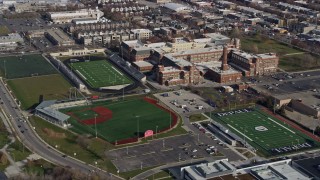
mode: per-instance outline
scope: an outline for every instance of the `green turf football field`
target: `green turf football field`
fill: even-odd
[[[78,114],[80,119],[94,118],[94,113],[90,113],[89,109],[87,114],[83,109],[94,108],[92,107],[102,106],[107,108],[111,110],[114,116],[109,120],[105,122],[97,124],[98,135],[103,138],[110,142],[118,141],[129,138],[133,138],[137,137],[138,128],[141,135],[147,130],[160,131],[169,127],[171,122],[169,113],[145,101],[141,98],[137,98],[137,99],[121,101],[112,102],[110,101],[92,105],[93,106],[86,106],[70,108],[61,110],[64,113],[71,112],[74,114],[81,111],[82,112]],[[72,130],[78,133],[83,134],[95,134],[95,125],[84,125],[78,122],[73,118],[71,116],[70,121],[73,126]],[[83,114],[84,117],[80,116]]]
[[[0,65],[1,75],[6,78],[9,79],[28,77],[36,76],[53,74],[57,74],[58,73],[43,57],[39,54],[35,54],[33,55],[24,55],[14,56],[0,57]]]
[[[290,147],[299,146],[299,149],[308,148],[312,147],[303,147],[298,145],[306,143],[310,145],[317,146],[317,143],[311,138],[274,117],[260,110],[256,109],[250,109],[253,111],[249,112],[239,113],[228,115],[221,113],[213,114],[212,119],[222,124],[227,128],[236,134],[241,138],[258,150],[267,156],[280,154],[284,153],[288,153],[294,150],[299,150],[297,149],[289,149],[291,148],[284,149],[282,148]]]
[[[126,75],[121,72],[108,62],[104,60],[100,60],[98,61],[80,62],[74,63],[70,63],[71,68],[84,80],[93,88],[112,86],[132,83],[132,82]]]

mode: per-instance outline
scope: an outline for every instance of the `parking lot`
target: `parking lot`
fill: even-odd
[[[114,164],[120,172],[124,172],[143,168],[155,166],[176,162],[180,162],[184,161],[189,163],[194,161],[199,158],[206,157],[206,160],[210,160],[209,157],[217,159],[219,157],[214,157],[212,152],[211,155],[208,150],[212,149],[213,152],[217,147],[213,144],[206,144],[198,142],[198,135],[184,135],[168,138],[151,141],[147,144],[129,147],[110,151],[106,153],[107,157],[111,159]]]
[[[296,80],[278,82],[270,83],[262,85],[258,85],[258,88],[263,91],[265,91],[271,94],[287,94],[299,92],[304,91],[320,92],[320,78],[316,76],[311,76],[313,77],[308,77],[308,79],[303,78],[295,79]]]
[[[24,18],[24,17],[13,19],[3,19],[3,21],[0,21],[0,25],[4,25],[8,27],[11,31],[16,32],[20,32],[24,31],[25,32],[30,30],[45,29],[49,29],[53,27],[62,27],[66,25],[64,24],[65,25],[52,24],[48,24],[44,19],[43,20],[39,14],[37,17],[33,18]]]
[[[39,38],[41,37],[37,38],[32,38],[31,42],[33,46],[34,46],[38,49],[42,50],[45,49],[49,49],[53,47],[54,46],[47,38],[43,37]]]
[[[180,114],[186,113],[197,112],[202,112],[213,108],[208,104],[207,104],[203,98],[197,95],[187,91],[183,90],[179,90],[179,91],[170,92],[155,94],[156,97],[161,100],[164,104],[172,109],[176,112]]]

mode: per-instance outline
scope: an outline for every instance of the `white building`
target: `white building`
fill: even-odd
[[[192,9],[184,5],[176,3],[166,3],[164,6],[164,7],[176,12],[187,11],[191,10]]]
[[[57,24],[68,23],[72,22],[72,20],[81,19],[88,19],[93,18],[98,20],[105,14],[97,8],[95,9],[83,9],[75,11],[71,11],[53,12],[48,12],[47,14],[50,19],[52,22]]]
[[[0,4],[9,5],[11,5],[19,3],[28,3],[45,4],[54,4],[65,5],[70,1],[68,0],[0,0]]]
[[[23,38],[17,33],[11,33],[13,34],[9,34],[5,36],[0,36],[0,51],[6,50],[10,50],[15,49],[18,45],[18,43],[22,43],[23,42]]]
[[[152,36],[152,31],[148,29],[134,29],[130,31],[134,34],[134,36],[135,38],[133,39],[150,39],[148,38]]]

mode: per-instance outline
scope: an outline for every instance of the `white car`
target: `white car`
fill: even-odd
[[[197,149],[195,149],[192,151],[193,153],[197,152]]]

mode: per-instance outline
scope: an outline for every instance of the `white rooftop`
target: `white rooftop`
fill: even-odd
[[[202,48],[195,49],[191,49],[180,51],[173,53],[170,54],[171,56],[184,55],[199,53],[205,53],[209,52],[222,51],[223,49],[223,47],[221,46],[216,46],[212,47]]]
[[[139,61],[135,62],[132,62],[135,64],[139,67],[145,67],[154,66],[152,64],[146,61]]]
[[[242,51],[233,51],[233,54],[235,54],[244,58],[248,59],[256,57],[255,55]]]
[[[275,53],[265,53],[263,54],[258,54],[255,56],[261,57],[263,59],[272,58],[276,58],[277,57]]]
[[[272,164],[268,166],[264,166],[251,169],[251,173],[255,175],[253,176],[259,176],[256,178],[263,180],[287,180],[285,179],[292,180],[305,180],[309,179],[309,178],[300,173],[296,170],[294,169],[285,162],[280,163]]]
[[[191,9],[190,8],[184,5],[176,3],[167,3],[163,6],[174,11],[178,11],[176,12],[180,11],[185,10]]]

